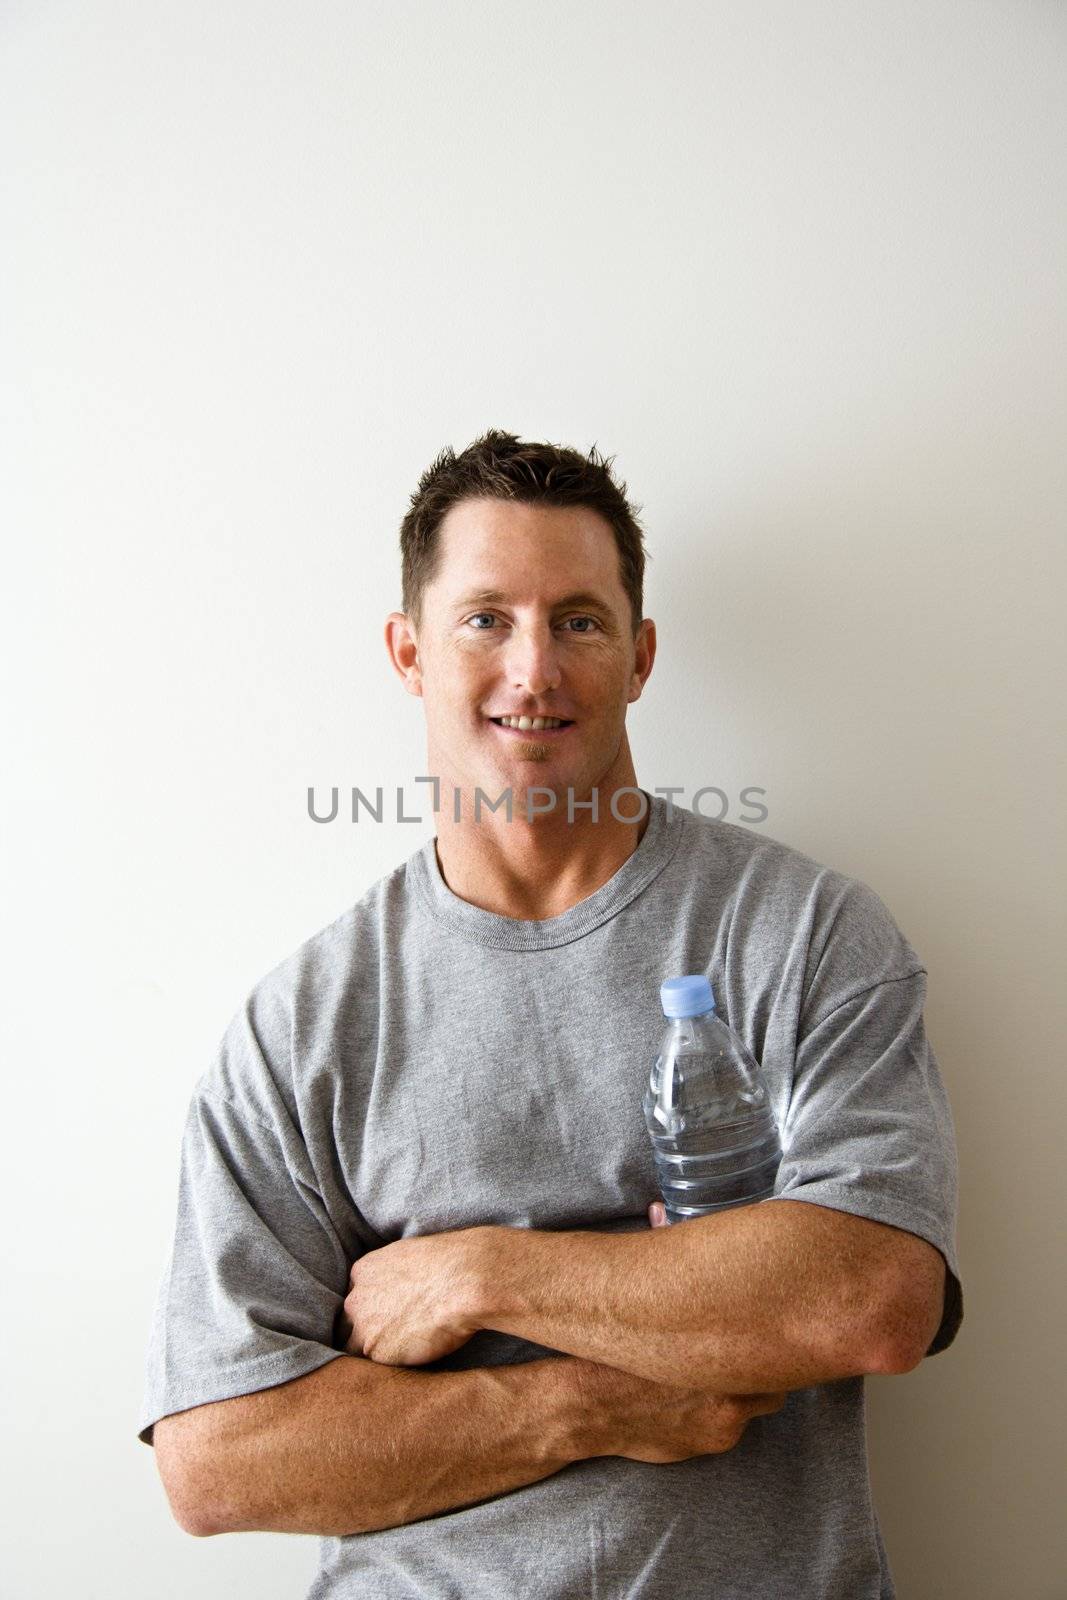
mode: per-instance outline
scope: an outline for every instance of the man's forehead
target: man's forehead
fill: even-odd
[[[617,602],[622,589],[616,540],[608,522],[590,508],[530,506],[520,503],[485,501],[460,503],[448,512],[439,530],[440,548],[435,585],[450,596],[499,604],[520,599],[520,592],[533,588],[541,596],[550,578],[556,603],[574,598],[597,599],[602,603]],[[551,570],[546,572],[546,558],[550,553]]]
[[[586,505],[557,506],[541,502],[534,503],[483,496],[466,498],[451,506],[441,524],[442,535],[451,531],[466,537],[502,536],[512,532],[559,533],[573,537],[578,533],[595,531],[613,540],[611,525],[599,512]]]

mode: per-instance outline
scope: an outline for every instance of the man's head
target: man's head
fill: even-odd
[[[510,786],[518,810],[527,785],[551,789],[563,805],[567,788],[579,799],[597,786],[602,792],[635,782],[625,730],[626,706],[639,697],[655,656],[655,624],[641,616],[644,555],[640,526],[605,463],[553,445],[522,443],[513,436],[492,431],[457,457],[447,450],[423,478],[401,530],[405,611],[390,616],[385,632],[393,662],[409,691],[425,699],[431,771],[448,783],[494,796]],[[500,719],[517,717],[561,719],[562,727],[510,729]]]

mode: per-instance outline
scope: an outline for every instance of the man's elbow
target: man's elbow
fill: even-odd
[[[208,1508],[195,1499],[184,1500],[177,1503],[171,1498],[170,1503],[173,1516],[182,1530],[193,1537],[203,1538],[231,1531],[223,1518],[211,1514]]]
[[[875,1345],[876,1354],[872,1372],[887,1375],[901,1375],[916,1369],[925,1357],[940,1327],[944,1309],[946,1281],[946,1266],[941,1253],[924,1241],[916,1240],[921,1249],[911,1253],[902,1271],[895,1275],[893,1285],[884,1304]]]
[[[227,1532],[228,1528],[221,1517],[214,1515],[210,1507],[184,1488],[177,1489],[165,1482],[164,1486],[172,1516],[182,1531],[194,1537],[203,1538]]]
[[[200,1518],[199,1514],[195,1512],[189,1515],[180,1513],[172,1504],[171,1509],[176,1521],[185,1533],[195,1537],[206,1537],[227,1531],[224,1527],[209,1522]]]
[[[211,1492],[212,1473],[204,1471],[204,1458],[193,1428],[188,1424],[189,1413],[178,1413],[160,1419],[152,1430],[157,1466],[171,1513],[180,1528],[195,1538],[207,1537],[229,1531],[219,1509],[218,1496]]]
[[[193,1487],[171,1473],[164,1473],[161,1468],[161,1476],[170,1511],[174,1519],[183,1532],[198,1538],[208,1537],[227,1531],[222,1518],[218,1516]]]

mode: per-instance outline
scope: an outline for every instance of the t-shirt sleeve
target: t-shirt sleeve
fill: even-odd
[[[333,1343],[335,1318],[347,1292],[351,1262],[321,1198],[303,1140],[266,1067],[249,1007],[229,1025],[213,1065],[193,1092],[182,1134],[176,1220],[170,1254],[159,1286],[150,1334],[137,1438],[152,1445],[154,1421],[170,1413],[268,1388],[308,1373],[344,1353]]]
[[[958,1210],[958,1162],[952,1111],[923,1020],[928,976],[872,891],[858,885],[847,915],[841,918],[836,934],[821,952],[817,980],[811,991],[818,1005],[812,1022],[803,1017],[796,1053],[793,1086],[782,1132],[783,1154],[773,1197],[809,1201],[903,1229],[928,1241],[941,1253],[947,1267],[942,1320],[926,1355],[936,1354],[951,1345],[962,1321],[963,1305],[956,1237]],[[916,969],[863,984],[862,977],[910,966]]]

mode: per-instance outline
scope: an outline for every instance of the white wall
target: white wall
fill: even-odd
[[[428,827],[312,824],[306,786],[400,784],[424,769],[420,713],[386,665],[381,622],[399,602],[398,525],[419,474],[440,448],[495,426],[613,453],[649,529],[648,613],[659,622],[660,658],[630,727],[642,782],[766,787],[767,832],[871,883],[929,965],[931,1030],[960,1133],[965,1324],[951,1351],[870,1388],[871,1468],[901,1600],[1050,1600],[1067,1592],[1058,1534],[1064,1277],[1053,1226],[1062,1206],[1064,849],[1061,619],[1064,566],[1064,6],[1035,0],[754,0],[733,4],[243,3],[8,3],[0,19],[6,687],[7,1133],[4,1265],[11,1472],[1,1587],[9,1595],[105,1598],[301,1594],[314,1567],[315,1541],[261,1534],[193,1541],[171,1520],[150,1452],[133,1436],[151,1304],[170,1236],[183,1108],[227,1020],[253,982],[428,836]]]

